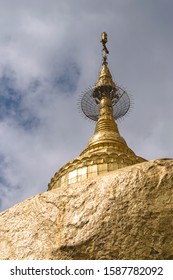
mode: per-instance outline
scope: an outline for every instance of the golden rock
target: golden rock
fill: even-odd
[[[68,188],[62,185],[58,188],[33,197],[18,204],[6,211],[0,214],[0,259],[7,260],[17,259],[26,260],[40,259],[57,260],[63,259],[72,260],[88,259],[101,260],[103,259],[112,260],[138,259],[161,260],[173,259],[173,159],[164,159],[145,162],[113,171],[85,181],[81,183],[71,184]]]

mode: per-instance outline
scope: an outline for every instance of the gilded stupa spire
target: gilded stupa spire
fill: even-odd
[[[108,48],[107,50],[106,44],[108,40],[107,38],[107,34],[108,33],[104,32],[101,34],[101,38],[100,42],[101,42],[103,46],[102,53],[102,67],[99,76],[98,80],[95,86],[96,88],[104,85],[108,85],[114,88],[115,88],[115,84],[112,79],[112,76],[107,65],[108,64],[107,60],[107,56],[109,53]]]
[[[48,186],[48,190],[63,186],[67,186],[74,183],[80,182],[86,179],[92,178],[101,174],[131,165],[145,161],[143,158],[136,156],[134,152],[128,147],[124,139],[121,137],[115,120],[125,115],[130,107],[130,100],[128,94],[122,89],[116,85],[112,78],[112,76],[108,67],[107,56],[109,52],[106,45],[107,43],[107,35],[105,31],[101,35],[101,42],[103,47],[102,52],[102,66],[95,86],[85,92],[81,100],[81,107],[84,114],[89,118],[95,121],[97,121],[95,131],[87,146],[79,156],[66,164],[55,174]]]
[[[116,142],[116,144],[121,143],[125,143],[124,139],[120,136],[117,125],[114,119],[113,114],[113,109],[112,100],[118,99],[117,90],[116,85],[112,79],[112,76],[108,67],[107,56],[109,52],[106,46],[107,40],[107,35],[104,31],[101,35],[101,42],[103,46],[102,53],[102,67],[100,71],[99,76],[92,93],[94,99],[99,102],[99,114],[98,121],[96,125],[95,132],[93,136],[89,142],[87,149],[93,145],[97,143],[108,143],[112,142],[112,143]]]
[[[112,80],[112,76],[108,67],[107,64],[104,64],[103,63],[102,68],[99,74],[98,80],[95,86],[96,88],[104,85],[108,85],[114,88],[116,87],[114,81]]]

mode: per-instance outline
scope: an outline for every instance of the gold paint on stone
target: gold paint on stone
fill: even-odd
[[[103,45],[103,61],[101,70],[93,92],[93,97],[100,100],[99,107],[99,118],[97,122],[94,134],[90,140],[85,150],[81,153],[79,157],[74,159],[63,166],[54,176],[48,186],[48,190],[57,188],[61,186],[65,186],[79,182],[89,178],[92,178],[98,175],[121,168],[145,161],[143,158],[136,156],[134,152],[128,147],[124,139],[120,136],[118,128],[113,116],[113,111],[112,102],[110,98],[110,93],[112,90],[116,91],[116,87],[109,69],[107,65],[107,54],[109,53],[106,47],[107,39],[107,35],[104,31],[101,37],[101,41]]]
[[[172,228],[173,220],[173,159],[161,159],[141,163],[101,175],[69,186],[70,187],[63,186],[57,189],[37,195],[17,204],[4,212],[0,213],[0,260],[7,260],[104,260],[173,260],[173,232]],[[94,173],[100,166],[89,166]]]

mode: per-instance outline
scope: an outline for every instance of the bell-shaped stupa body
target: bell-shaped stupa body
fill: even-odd
[[[134,152],[128,147],[124,139],[120,135],[117,125],[113,116],[113,107],[112,100],[116,98],[117,87],[113,80],[107,64],[107,55],[108,51],[105,45],[106,41],[102,40],[103,48],[103,61],[101,70],[99,74],[98,80],[93,90],[92,94],[99,106],[99,115],[94,134],[90,140],[85,150],[78,157],[64,165],[54,176],[48,186],[48,190],[75,183],[80,182],[86,179],[92,178],[98,175],[121,168],[146,161],[143,158],[136,156]],[[104,35],[107,33],[101,33]]]

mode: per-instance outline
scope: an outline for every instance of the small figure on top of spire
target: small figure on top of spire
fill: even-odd
[[[107,37],[107,33],[106,32],[102,32],[101,37],[100,43],[101,42],[103,46],[103,63],[101,64],[107,64],[107,54],[109,54],[109,52],[106,46],[107,40],[108,42]]]

